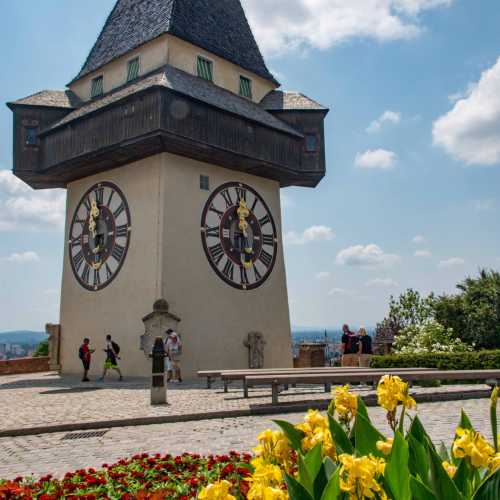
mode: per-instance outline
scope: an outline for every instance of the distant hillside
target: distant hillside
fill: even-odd
[[[34,345],[39,343],[42,341],[47,339],[47,334],[43,332],[27,331],[13,331],[9,332],[0,332],[0,343],[4,343],[25,344]]]

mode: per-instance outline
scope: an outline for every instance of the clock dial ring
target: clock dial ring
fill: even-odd
[[[220,279],[230,286],[240,290],[253,290],[261,286],[271,275],[277,258],[278,242],[276,226],[270,210],[266,202],[256,190],[245,184],[237,182],[228,182],[215,189],[208,199],[203,210],[201,222],[201,235],[203,248],[210,265]]]
[[[71,268],[78,283],[86,290],[96,292],[102,290],[112,283],[121,270],[127,255],[131,236],[131,217],[128,203],[121,189],[113,183],[104,181],[94,185],[87,190],[81,198],[75,210],[69,230],[68,243],[68,250]]]

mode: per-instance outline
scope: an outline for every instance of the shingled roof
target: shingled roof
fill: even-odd
[[[140,46],[164,34],[169,33],[211,52],[277,84],[272,74],[268,70],[251,30],[239,0],[118,0],[80,72],[74,81],[94,71],[115,59]]]
[[[63,108],[73,109],[82,105],[82,101],[72,91],[68,90],[64,91],[60,90],[44,90],[27,97],[8,103],[9,107],[18,105]]]
[[[167,65],[134,82],[112,91],[84,105],[70,113],[58,122],[51,126],[51,130],[74,120],[81,118],[137,93],[155,87],[163,87],[231,113],[280,131],[299,137],[303,137],[301,133],[263,109],[260,105],[248,99],[239,96],[212,83],[171,66]]]
[[[294,92],[278,91],[269,92],[261,102],[261,106],[265,109],[271,111],[295,111],[293,110],[302,111],[300,110],[309,111],[328,111],[328,109],[310,98],[299,92]]]

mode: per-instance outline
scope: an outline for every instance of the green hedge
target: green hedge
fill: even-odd
[[[402,354],[398,355],[374,356],[371,363],[371,368],[434,368],[442,370],[469,370],[492,369],[500,369],[500,350],[491,350],[489,351],[470,352],[453,354],[443,353],[435,353],[414,355]]]

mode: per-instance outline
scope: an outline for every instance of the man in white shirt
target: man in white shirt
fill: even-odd
[[[178,381],[181,384],[182,380],[180,364],[180,358],[182,354],[182,343],[177,333],[170,328],[167,332],[167,340],[165,346],[165,350],[168,356],[169,364],[167,376],[167,381],[169,382],[173,379]]]

